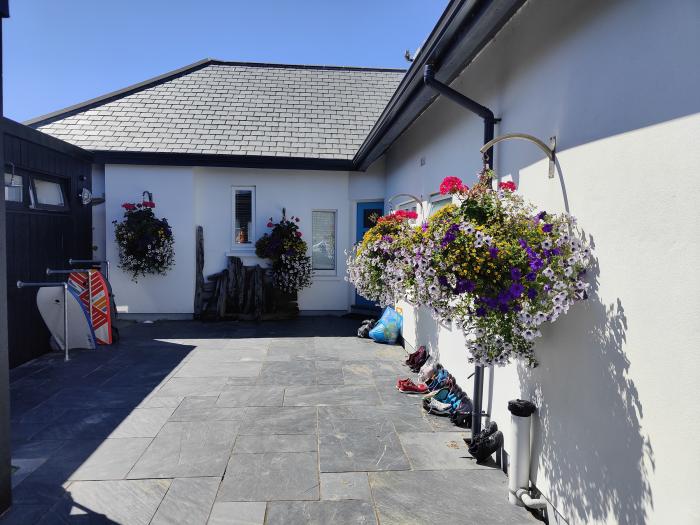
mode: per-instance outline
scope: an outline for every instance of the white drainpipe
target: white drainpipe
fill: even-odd
[[[531,416],[537,407],[531,402],[517,399],[509,402],[508,407],[511,414],[514,442],[514,447],[511,453],[509,468],[509,502],[515,505],[536,509],[546,508],[547,504],[543,498],[533,498],[529,495],[531,452],[530,444],[531,422]]]

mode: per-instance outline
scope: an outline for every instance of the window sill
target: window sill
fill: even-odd
[[[314,281],[342,281],[343,279],[344,278],[336,275],[314,275],[313,278]]]

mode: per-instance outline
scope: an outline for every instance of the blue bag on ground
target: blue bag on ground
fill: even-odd
[[[391,307],[387,307],[384,311],[380,319],[369,333],[369,337],[375,341],[381,343],[394,344],[396,341],[401,331],[402,325],[402,316]]]

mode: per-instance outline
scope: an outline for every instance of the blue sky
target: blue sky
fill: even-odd
[[[403,55],[406,49],[415,50],[427,37],[446,5],[448,0],[257,0],[127,0],[120,2],[97,0],[10,0],[11,17],[3,24],[5,116],[21,121],[115,90],[208,57],[224,60],[407,68]]]

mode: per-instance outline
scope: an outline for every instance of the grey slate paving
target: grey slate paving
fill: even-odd
[[[327,419],[319,421],[319,438],[320,466],[321,472],[347,472],[393,470],[408,470],[410,465],[402,449],[397,435],[391,422],[372,419],[340,420]]]
[[[238,453],[289,452],[316,452],[318,448],[317,438],[315,434],[311,435],[284,435],[257,434],[253,435],[239,435],[236,440],[233,452]]]
[[[164,408],[140,408],[132,410],[129,414],[116,428],[110,435],[110,438],[126,438],[155,437],[174,411],[173,407],[166,407]]]
[[[273,408],[261,407],[259,408],[246,408],[246,416],[239,431],[240,435],[263,434],[316,434],[317,424],[316,407],[293,407]]]
[[[227,386],[216,401],[216,405],[222,407],[255,407],[253,406],[268,407],[281,406],[284,398],[285,391],[284,387],[274,386],[256,386],[252,387],[240,386]]]
[[[150,525],[170,525],[180,523],[191,525],[206,525],[216,496],[220,481],[219,477],[206,477],[204,478],[178,478],[173,480],[167,493],[161,503]]]
[[[242,420],[245,416],[245,408],[239,407],[229,407],[217,405],[217,398],[213,397],[186,397],[170,417],[168,421],[211,421]]]
[[[321,495],[321,500],[359,500],[370,501],[371,497],[367,472],[344,472],[342,473],[321,473],[320,477]]]
[[[469,453],[463,438],[468,437],[469,433],[445,432],[437,433],[415,432],[399,433],[399,438],[414,470],[446,470],[459,469],[490,468],[476,463]]]
[[[264,502],[215,502],[207,525],[264,525],[265,513],[267,504]]]
[[[77,352],[68,364],[51,354],[29,364],[26,371],[13,371],[13,440],[13,465],[20,467],[13,477],[15,506],[0,522],[58,524],[74,522],[161,523],[294,523],[375,523],[375,505],[381,523],[530,523],[529,514],[506,503],[505,478],[493,462],[478,466],[467,455],[461,432],[446,419],[424,414],[418,397],[399,393],[395,388],[396,377],[410,375],[402,364],[403,350],[355,338],[356,320],[301,318],[291,322],[198,324],[194,322],[134,324],[122,330],[122,342],[106,352]],[[243,370],[251,376],[179,377],[176,373],[197,374],[217,370]],[[87,389],[79,380],[91,376]],[[34,395],[45,388],[47,397]],[[426,508],[424,501],[440,501]]]
[[[351,159],[386,105],[404,75],[401,70],[385,70],[214,62],[182,75],[82,111],[75,112],[38,129],[86,149],[167,152],[213,153]]]
[[[203,422],[169,422],[163,428],[128,474],[128,479],[222,476],[235,439],[236,431],[240,423],[235,421],[205,421]]]
[[[290,453],[232,454],[217,497],[217,501],[262,501],[285,500],[319,500],[319,490],[318,460],[316,452]]]
[[[80,481],[72,483],[68,488],[66,496],[53,507],[45,519],[38,523],[66,523],[61,520],[53,521],[60,516],[68,517],[72,515],[74,521],[82,523],[114,523],[134,525],[148,525],[171,484],[171,480],[117,480],[115,481]],[[85,518],[79,514],[88,514]]]
[[[103,441],[69,478],[71,480],[106,480],[123,479],[141,456],[151,442],[152,438],[125,438],[121,439],[107,439]]]
[[[299,386],[289,387],[285,389],[284,406],[295,406],[362,405],[368,407],[379,404],[379,397],[376,390],[373,386],[367,386],[324,385],[320,386]]]
[[[364,501],[327,501],[311,502],[286,501],[282,502],[269,502],[266,523],[270,525],[303,525],[312,524],[316,525],[339,524],[368,525],[377,523],[374,511],[370,502]]]
[[[281,362],[265,362],[262,367],[258,381],[258,385],[282,385],[286,386],[293,385],[312,385],[316,383],[315,374],[315,366],[313,361],[283,361]]]
[[[459,525],[473,523],[488,525],[515,525],[540,523],[525,510],[509,504],[507,500],[507,478],[499,470],[487,470],[451,471],[438,470],[434,471],[380,472],[368,474],[379,519],[382,525],[404,525],[408,523],[440,523],[446,525]]]

